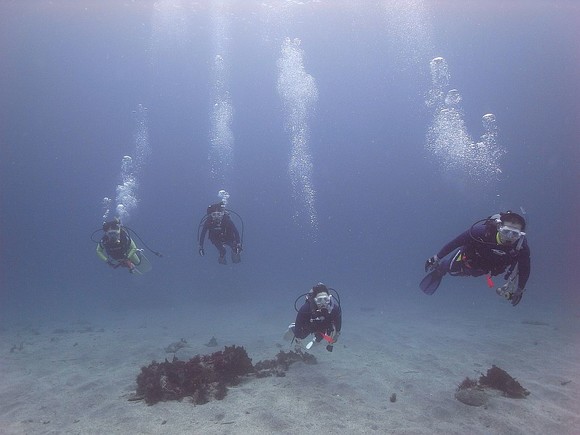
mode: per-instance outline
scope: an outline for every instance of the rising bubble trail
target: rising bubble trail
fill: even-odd
[[[312,228],[317,229],[318,221],[315,206],[315,191],[312,181],[313,166],[309,145],[309,116],[318,98],[318,92],[314,78],[304,70],[304,52],[300,47],[300,40],[286,38],[282,45],[281,56],[278,61],[279,74],[277,88],[284,106],[285,114],[285,127],[290,136],[292,147],[290,160],[288,168],[293,188],[294,199],[301,204],[301,208],[305,210]],[[303,213],[297,211],[296,217]]]
[[[135,158],[128,155],[124,156],[121,161],[120,182],[116,187],[115,206],[115,216],[119,218],[123,221],[127,221],[130,217],[132,212],[137,206],[138,202],[137,191],[139,175],[146,164],[151,153],[147,114],[147,108],[140,104],[134,114],[135,115],[136,127],[134,135],[135,153]],[[112,199],[105,197],[102,202],[105,211],[103,217],[105,220],[109,218]]]
[[[211,148],[209,157],[212,177],[222,184],[226,183],[232,165],[233,157],[234,136],[232,128],[233,112],[233,105],[228,87],[229,79],[229,68],[227,60],[229,56],[229,49],[228,45],[230,25],[224,1],[216,0],[212,4],[213,44],[216,53],[213,59],[213,80],[211,126],[210,136]]]
[[[437,57],[430,61],[431,81],[431,88],[427,95],[425,103],[433,111],[433,119],[427,135],[427,148],[439,161],[445,171],[465,173],[480,183],[485,183],[497,180],[502,172],[499,163],[501,158],[505,152],[499,145],[497,141],[498,129],[494,114],[485,114],[482,119],[484,132],[479,141],[475,142],[468,133],[461,107],[462,97],[460,92],[456,89],[449,89],[450,77],[449,68],[445,58]]]

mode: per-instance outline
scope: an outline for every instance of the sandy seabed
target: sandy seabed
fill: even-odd
[[[249,378],[229,390],[225,399],[195,406],[190,400],[161,402],[150,407],[142,401],[130,401],[142,365],[174,358],[164,350],[168,345],[183,338],[188,345],[177,352],[177,358],[186,360],[197,354],[210,353],[232,344],[244,346],[253,362],[274,357],[278,351],[294,348],[282,340],[285,326],[293,319],[280,315],[282,308],[255,313],[248,307],[186,307],[109,313],[87,320],[4,325],[0,333],[1,376],[0,387],[0,434],[150,434],[183,433],[219,434],[380,433],[407,434],[580,434],[580,364],[579,317],[547,320],[541,316],[504,316],[501,311],[486,314],[435,309],[427,305],[404,310],[393,307],[367,307],[355,304],[346,312],[343,333],[332,354],[320,346],[313,349],[318,365],[293,364],[285,377]],[[487,405],[478,407],[464,405],[454,397],[457,387],[465,377],[477,378],[495,364],[517,379],[531,394],[524,399],[510,399],[490,390]],[[214,348],[204,345],[215,335],[220,347]]]

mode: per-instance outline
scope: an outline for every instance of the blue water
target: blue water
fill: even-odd
[[[113,308],[212,302],[215,298],[256,303],[256,309],[267,308],[272,300],[287,307],[291,319],[293,298],[321,280],[337,288],[347,303],[363,296],[371,301],[422,304],[445,301],[455,284],[450,278],[430,299],[417,289],[425,259],[475,221],[501,210],[526,210],[533,268],[526,296],[517,310],[577,310],[578,253],[580,101],[577,18],[580,11],[575,2],[411,2],[403,7],[397,2],[230,2],[221,7],[187,2],[1,2],[0,7],[0,178],[0,261],[1,321],[7,324],[61,316],[97,315]],[[450,168],[430,149],[427,137],[436,113],[424,103],[432,84],[429,62],[440,55],[449,67],[449,89],[458,89],[462,97],[460,111],[468,136],[477,143],[484,132],[480,118],[490,112],[496,117],[500,155],[494,162],[502,171],[473,176],[474,161],[463,161]],[[132,276],[124,270],[111,270],[98,259],[89,235],[103,224],[103,197],[115,198],[123,155],[137,156],[140,105],[145,108],[148,154],[136,174],[135,204],[125,222],[164,258],[149,255],[154,270],[144,276]],[[292,148],[291,118],[278,87],[284,38],[299,39],[300,74],[313,80],[316,92],[301,121],[308,131],[304,144],[311,167],[303,174],[312,189],[310,199],[296,193],[289,170]],[[243,263],[225,267],[217,263],[217,253],[207,241],[205,258],[197,256],[197,225],[221,188],[231,193],[229,204],[245,221]],[[231,165],[211,167],[211,136],[216,80],[220,79],[233,109],[229,118]],[[480,280],[462,281],[471,303],[486,303],[497,296]],[[214,62],[217,53],[227,62],[227,74],[217,77]],[[455,153],[458,144],[450,143],[444,152]]]

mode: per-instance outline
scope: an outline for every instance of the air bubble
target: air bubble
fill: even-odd
[[[317,230],[318,221],[315,206],[315,198],[316,192],[313,186],[312,179],[313,166],[309,146],[309,116],[318,98],[318,91],[314,78],[306,72],[304,65],[304,51],[300,48],[301,40],[286,38],[281,47],[281,56],[278,61],[279,74],[277,88],[285,109],[285,123],[292,145],[291,156],[288,168],[289,174],[292,182],[294,199],[300,203],[308,217],[312,229]]]
[[[433,112],[433,120],[427,136],[427,147],[440,161],[445,171],[458,171],[466,173],[477,181],[484,183],[496,180],[502,172],[499,166],[499,161],[505,152],[497,143],[498,130],[495,115],[488,113],[482,117],[484,132],[481,137],[480,141],[474,141],[469,134],[460,107],[462,96],[457,89],[446,90],[449,84],[449,71],[447,63],[444,58],[438,57],[431,60],[430,65],[432,77],[432,87],[427,94],[425,103]]]
[[[445,100],[445,104],[448,106],[456,106],[460,103],[462,99],[461,95],[457,89],[451,89],[447,94]]]

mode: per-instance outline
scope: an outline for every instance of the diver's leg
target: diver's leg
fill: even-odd
[[[142,259],[138,256],[138,252],[134,241],[132,239],[131,242],[129,249],[127,253],[127,259],[134,265],[139,265]]]
[[[441,271],[445,273],[448,273],[452,276],[463,276],[465,275],[462,258],[463,253],[461,248],[456,250],[456,251],[449,255],[440,263]]]
[[[218,262],[221,264],[227,264],[226,257],[225,259],[226,252],[225,245],[220,242],[216,242],[218,243],[214,243],[219,253],[219,255]]]
[[[237,246],[237,243],[233,240],[226,242],[227,244],[231,249],[231,257],[232,263],[239,263],[241,260],[240,252],[236,250]]]

